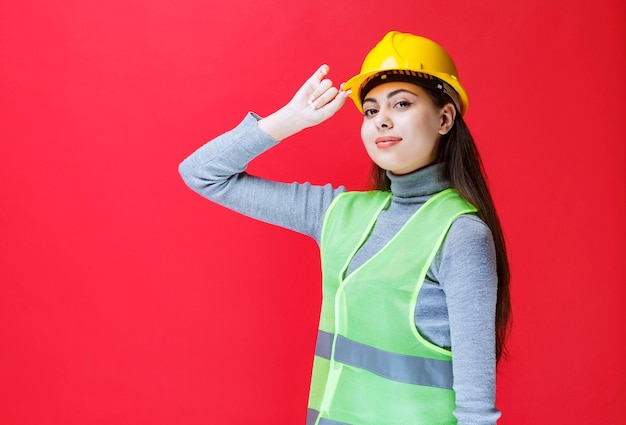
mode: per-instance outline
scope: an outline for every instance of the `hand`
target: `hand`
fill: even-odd
[[[328,65],[322,65],[303,85],[296,93],[292,99],[286,106],[289,111],[295,115],[299,115],[306,127],[317,125],[331,117],[344,105],[349,93],[341,91],[334,87],[332,81],[326,77],[329,71]]]
[[[258,125],[268,134],[277,140],[281,140],[304,129],[321,123],[334,115],[344,104],[350,93],[334,87],[332,81],[326,77],[329,71],[328,65],[322,65],[300,88],[288,104],[273,114],[259,121]]]

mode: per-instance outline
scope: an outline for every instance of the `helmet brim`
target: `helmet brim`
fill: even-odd
[[[361,91],[370,79],[378,74],[391,71],[407,71],[396,68],[381,68],[357,74],[344,83],[343,90],[346,91],[351,90],[350,97],[359,111],[359,112],[363,113],[361,98],[362,100]],[[468,98],[464,89],[456,79],[451,79],[449,75],[437,75],[437,73],[431,73],[421,70],[420,73],[432,76],[448,84],[454,91],[458,97],[458,104],[452,99],[460,111],[461,115],[464,115],[468,106]]]

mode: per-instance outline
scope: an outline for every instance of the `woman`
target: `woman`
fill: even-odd
[[[308,79],[287,105],[264,119],[250,113],[240,125],[200,148],[182,163],[179,171],[187,184],[203,196],[239,212],[314,237],[321,249],[323,280],[323,300],[306,424],[400,425],[415,424],[495,424],[500,413],[495,406],[495,367],[503,350],[509,312],[508,266],[502,232],[485,182],[475,144],[462,118],[469,104],[452,60],[440,46],[426,38],[390,31],[367,56],[359,74],[337,89],[326,76],[329,70],[325,64]],[[374,164],[373,176],[376,191],[348,192],[343,188],[272,182],[244,173],[247,164],[255,157],[291,135],[327,120],[342,107],[349,96],[363,115],[361,138]]]

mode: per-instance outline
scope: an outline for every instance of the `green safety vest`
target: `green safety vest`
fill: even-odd
[[[321,258],[323,277],[323,298],[310,392],[307,425],[444,425],[454,424],[455,393],[452,387],[452,353],[425,340],[415,327],[414,314],[417,297],[428,269],[454,219],[460,215],[477,212],[473,206],[461,198],[455,190],[447,189],[430,198],[379,252],[346,277],[346,270],[352,258],[368,237],[381,211],[388,206],[391,196],[390,192],[348,192],[337,197],[330,206],[324,220],[321,241]]]

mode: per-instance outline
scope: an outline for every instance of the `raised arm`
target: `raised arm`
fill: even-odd
[[[280,183],[259,178],[245,173],[246,167],[252,159],[274,146],[281,140],[305,128],[318,124],[333,115],[345,102],[345,94],[338,95],[338,91],[325,77],[329,68],[323,65],[312,77],[307,80],[288,104],[267,118],[259,120],[258,116],[250,114],[234,129],[217,137],[197,150],[180,164],[179,171],[184,181],[190,188],[209,200],[251,217],[308,235],[318,240],[323,216],[329,204],[336,195],[344,191],[342,187],[334,190],[330,185],[316,186],[306,183]]]

